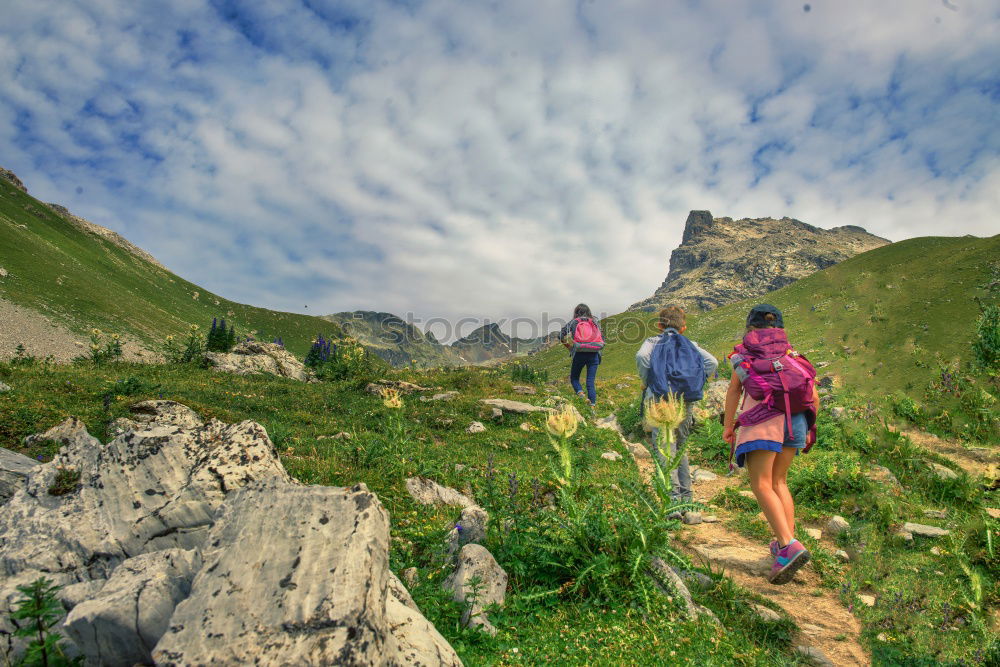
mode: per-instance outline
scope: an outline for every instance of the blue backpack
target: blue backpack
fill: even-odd
[[[701,400],[703,396],[703,387],[707,379],[702,356],[692,342],[675,330],[669,329],[660,336],[652,351],[648,379],[648,386],[656,398],[662,398],[669,393],[680,394],[686,402]]]

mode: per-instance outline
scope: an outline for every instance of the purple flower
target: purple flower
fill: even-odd
[[[43,455],[40,454],[36,456],[36,459],[40,462],[42,462],[44,458]]]
[[[463,528],[461,524],[460,523],[456,523],[455,526],[455,528],[460,534],[463,530]]]

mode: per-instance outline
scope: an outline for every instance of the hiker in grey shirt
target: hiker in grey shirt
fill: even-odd
[[[653,349],[660,339],[660,335],[648,337],[642,344],[636,355],[636,361],[638,374],[643,384],[643,400],[648,401],[656,398],[648,386],[648,380]],[[692,500],[689,460],[686,454],[681,460],[677,468],[671,470],[672,496],[676,501],[687,502]],[[682,333],[686,328],[686,318],[683,309],[677,306],[668,306],[659,312],[658,328],[662,332]],[[677,428],[675,441],[671,446],[670,456],[674,456],[679,448],[685,443],[693,425],[693,403],[685,403],[686,412],[684,420]],[[713,375],[718,367],[718,361],[711,354],[700,347],[694,341],[690,341],[703,359],[706,376]],[[667,464],[666,458],[659,450],[657,443],[658,429],[653,427],[651,447],[653,453],[662,466]]]

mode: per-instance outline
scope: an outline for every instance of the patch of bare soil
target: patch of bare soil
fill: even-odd
[[[914,444],[927,450],[941,455],[952,461],[973,477],[984,476],[988,482],[995,482],[1000,479],[1000,454],[993,449],[985,447],[968,447],[958,441],[941,438],[933,434],[915,429],[901,429],[901,433],[909,438]]]
[[[50,356],[57,362],[69,362],[76,357],[87,353],[90,342],[82,337],[75,334],[64,325],[51,320],[37,311],[0,299],[0,359],[14,358],[17,345],[23,345],[27,354],[41,359]],[[126,338],[123,347],[125,361],[154,361],[159,356],[154,354],[135,341]]]

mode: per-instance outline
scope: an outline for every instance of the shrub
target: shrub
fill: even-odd
[[[317,378],[332,381],[367,377],[375,372],[379,365],[371,353],[354,339],[346,338],[336,342],[330,339],[325,339],[320,333],[303,361],[305,365],[312,368]]]
[[[549,379],[548,371],[541,370],[537,370],[524,363],[515,363],[510,366],[509,370],[512,381],[517,382],[525,382],[531,384],[541,384],[547,382]]]
[[[789,485],[797,496],[809,499],[810,508],[833,510],[840,510],[845,499],[857,497],[870,489],[871,481],[864,475],[861,458],[856,452],[823,450],[815,450],[803,456],[800,464],[792,466],[789,472]]]
[[[78,469],[63,467],[59,467],[53,483],[48,490],[49,495],[56,496],[61,496],[66,495],[77,490],[81,477],[81,473]]]
[[[122,345],[120,335],[116,333],[112,334],[105,339],[105,333],[99,329],[96,328],[91,330],[90,338],[91,342],[88,355],[78,357],[74,360],[80,362],[90,361],[96,365],[119,360],[123,354]]]
[[[199,331],[199,325],[193,324],[189,328],[188,336],[184,342],[180,343],[171,335],[167,336],[163,347],[164,357],[168,363],[179,364],[195,363],[205,366],[206,360],[205,354],[206,350],[205,338]]]

